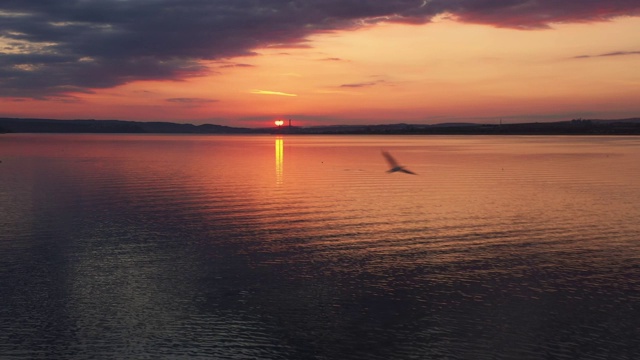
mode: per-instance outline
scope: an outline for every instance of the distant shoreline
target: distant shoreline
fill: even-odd
[[[21,118],[0,118],[0,133],[53,133],[118,134],[261,134],[368,135],[640,135],[640,118],[610,120],[588,119],[575,119],[566,121],[504,124],[450,123],[429,125],[419,124],[353,125],[317,126],[311,127],[251,128],[233,127],[209,124],[200,125],[166,122],[148,122],[113,120],[68,120]]]

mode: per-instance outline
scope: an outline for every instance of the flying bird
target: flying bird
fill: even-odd
[[[391,169],[387,171],[388,173],[399,172],[397,171],[403,172],[408,174],[417,175],[417,174],[411,171],[406,169],[402,166],[398,164],[398,163],[388,152],[382,151],[382,154],[390,165]]]

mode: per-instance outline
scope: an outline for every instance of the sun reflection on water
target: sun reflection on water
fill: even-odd
[[[275,140],[275,145],[276,179],[276,184],[283,184],[283,168],[284,148],[284,144],[282,136],[278,136]]]

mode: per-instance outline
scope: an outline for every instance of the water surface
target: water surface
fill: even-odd
[[[640,357],[640,221],[640,137],[270,136],[63,135],[0,135],[0,353],[3,359],[140,359],[144,358],[261,359],[636,359]],[[400,163],[419,175],[389,174],[381,150],[390,151]]]

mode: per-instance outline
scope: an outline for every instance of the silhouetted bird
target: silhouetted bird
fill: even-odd
[[[387,171],[388,173],[399,172],[397,171],[403,172],[409,174],[417,175],[417,174],[404,168],[404,167],[399,165],[397,162],[388,152],[382,151],[382,154],[385,158],[391,167],[391,169]]]

